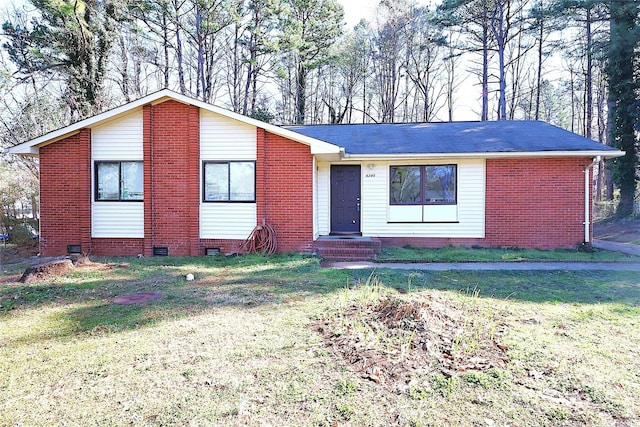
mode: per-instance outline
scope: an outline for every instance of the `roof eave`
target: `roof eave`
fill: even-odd
[[[256,127],[264,129],[269,132],[309,146],[312,154],[338,154],[342,151],[339,146],[307,136],[230,111],[177,93],[166,89],[157,92],[123,105],[46,134],[11,148],[9,152],[14,154],[29,155],[39,155],[39,147],[58,141],[74,134],[83,128],[88,128],[148,104],[154,105],[172,99],[182,103],[189,104]]]
[[[525,152],[474,152],[452,153],[407,153],[385,154],[355,154],[349,153],[345,154],[344,159],[353,160],[389,160],[419,158],[486,158],[497,159],[501,158],[564,157],[586,157],[593,158],[599,156],[603,158],[611,158],[623,156],[626,152],[618,150],[586,150],[582,151],[547,151]]]

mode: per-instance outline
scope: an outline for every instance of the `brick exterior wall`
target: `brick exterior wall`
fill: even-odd
[[[67,245],[71,244],[76,245],[80,244],[83,252],[92,253],[91,240],[91,162],[90,149],[91,133],[89,129],[82,129],[79,133],[57,142],[40,148],[40,226],[41,230],[40,247],[42,256],[54,256],[67,254]]]
[[[139,254],[144,254],[144,239],[134,238],[92,238],[92,254],[100,256],[109,256],[113,255],[124,256],[135,256]]]
[[[531,158],[527,159],[487,159],[486,164],[485,228],[485,239],[463,238],[381,237],[384,246],[402,246],[407,245],[436,248],[448,245],[458,246],[505,247],[534,248],[540,249],[575,248],[584,241],[584,170],[592,161],[587,158]]]
[[[200,255],[206,255],[206,248],[219,248],[221,254],[228,254],[235,253],[239,252],[239,246],[245,241],[240,239],[201,239],[200,241],[201,251]]]
[[[144,250],[145,256],[152,256],[152,247],[167,247],[171,256],[196,256],[200,253],[199,238],[199,108],[171,100],[152,106],[144,106],[143,117],[144,128],[143,141],[145,172],[145,237]]]
[[[591,163],[589,158],[542,158],[538,159],[520,159],[486,160],[486,246],[511,246],[546,249],[557,248],[574,248],[584,241],[584,169]]]
[[[256,193],[258,224],[262,224],[263,220],[272,225],[276,231],[279,252],[310,252],[312,248],[313,234],[313,157],[308,146],[287,139],[258,128],[257,133]]]
[[[477,246],[487,246],[485,239],[475,238],[448,238],[426,237],[402,237],[380,237],[378,238],[382,243],[384,247],[399,247],[408,246],[428,248],[440,248],[446,246],[464,246],[468,247]]]
[[[66,254],[68,244],[80,244],[84,253],[99,255],[152,255],[153,246],[167,247],[171,256],[190,256],[203,255],[206,247],[219,247],[223,253],[237,252],[241,239],[199,239],[200,170],[199,139],[199,111],[197,107],[173,101],[143,107],[143,123],[145,239],[91,239],[91,131],[87,129],[58,142],[40,148],[41,202],[41,252],[44,257]],[[385,245],[410,245],[435,247],[450,245],[543,248],[574,248],[584,240],[584,169],[591,161],[587,158],[541,158],[537,159],[490,159],[486,161],[486,210],[485,239],[459,239],[402,237],[381,239]],[[279,252],[311,252],[313,241],[313,158],[307,146],[257,128],[256,191],[257,224],[267,222],[276,229]]]

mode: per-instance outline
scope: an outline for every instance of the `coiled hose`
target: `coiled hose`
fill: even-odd
[[[263,224],[255,227],[247,239],[239,247],[241,253],[257,253],[259,252],[265,255],[270,255],[276,252],[277,248],[277,239],[275,229],[269,224]]]

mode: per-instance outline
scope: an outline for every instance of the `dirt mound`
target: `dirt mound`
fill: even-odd
[[[71,259],[59,259],[50,261],[28,267],[18,281],[22,283],[31,283],[42,280],[51,276],[60,275],[74,268],[74,266]]]
[[[436,374],[449,377],[455,373],[471,370],[480,371],[503,367],[508,361],[506,354],[507,347],[499,342],[499,338],[505,327],[495,322],[486,323],[486,313],[481,317],[476,307],[465,307],[458,303],[443,299],[432,293],[418,298],[392,296],[364,305],[354,303],[335,316],[319,320],[313,327],[323,338],[326,345],[336,355],[344,359],[357,374],[383,385],[395,386],[409,383],[415,376]]]

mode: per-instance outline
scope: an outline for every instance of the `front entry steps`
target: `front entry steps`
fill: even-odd
[[[382,242],[378,239],[369,237],[353,236],[320,236],[313,244],[314,252],[325,260],[330,261],[370,261],[376,259],[382,248]]]

